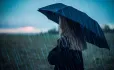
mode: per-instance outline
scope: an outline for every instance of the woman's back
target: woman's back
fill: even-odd
[[[73,50],[69,49],[70,45],[70,42],[69,44],[68,40],[66,36],[62,36],[59,40],[58,38],[57,45],[57,46],[49,53],[48,60],[50,64],[55,65],[55,70],[85,70],[83,69],[83,65],[82,52],[81,51]]]

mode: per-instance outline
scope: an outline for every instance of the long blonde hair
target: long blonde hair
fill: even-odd
[[[82,32],[78,32],[74,33],[74,30],[70,28],[72,27],[68,26],[72,24],[73,23],[70,23],[66,20],[69,20],[63,17],[59,17],[59,35],[62,36],[62,35],[65,36],[63,35],[67,36],[70,43],[71,44],[70,49],[75,50],[80,50],[81,51],[87,48],[86,43],[84,40],[85,39],[80,37],[81,33]],[[77,35],[76,36],[76,34],[77,34]]]

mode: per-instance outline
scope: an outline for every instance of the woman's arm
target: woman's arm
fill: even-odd
[[[57,46],[49,52],[48,59],[49,64],[53,65],[57,65],[61,63],[62,62],[61,59],[61,49]]]
[[[66,49],[67,51],[69,46],[68,42],[65,37],[61,37],[61,38],[57,40],[57,46],[49,52],[48,58],[48,62],[52,65],[62,64],[64,57],[63,56],[65,52],[66,54]]]

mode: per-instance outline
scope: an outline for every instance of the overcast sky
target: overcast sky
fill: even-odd
[[[86,13],[91,17],[96,20],[99,24],[114,24],[114,0],[0,0],[0,28],[17,28],[29,26],[41,29],[45,28],[49,29],[50,28],[57,27],[57,24],[53,22],[52,21],[47,19],[46,16],[45,16],[41,13],[37,11],[39,7],[40,8],[51,4],[58,3],[63,3],[67,5],[73,6],[73,7]]]

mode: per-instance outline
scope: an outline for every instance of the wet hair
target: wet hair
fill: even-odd
[[[69,37],[69,41],[70,41],[72,45],[71,48],[74,50],[82,50],[86,48],[86,42],[85,42],[83,34],[81,28],[80,24],[77,22],[75,22],[64,17],[60,17],[61,21],[60,25],[61,31],[62,29],[61,35],[65,35],[65,36]]]

